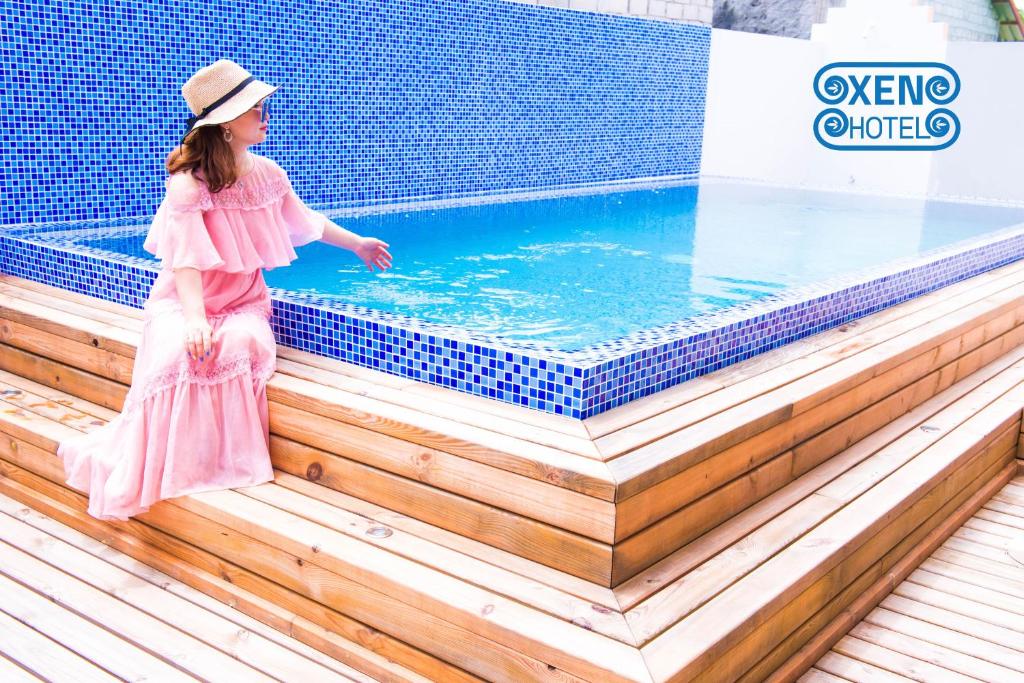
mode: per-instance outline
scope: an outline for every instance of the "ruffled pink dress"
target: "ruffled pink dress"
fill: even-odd
[[[101,519],[124,519],[147,510],[156,501],[202,491],[250,486],[272,480],[266,384],[276,367],[276,343],[269,323],[272,302],[261,270],[289,265],[297,256],[293,248],[321,238],[328,218],[306,206],[294,192],[285,172],[273,160],[256,156],[255,169],[232,186],[211,195],[203,182],[186,172],[168,177],[165,197],[154,218],[143,247],[162,260],[162,268],[144,306],[144,325],[134,364],[132,382],[120,414],[102,427],[64,441],[58,447],[69,485],[89,494],[88,514]],[[200,270],[206,314],[212,329],[212,353],[202,361],[189,359],[184,343],[184,318],[176,290],[173,269],[189,267]]]

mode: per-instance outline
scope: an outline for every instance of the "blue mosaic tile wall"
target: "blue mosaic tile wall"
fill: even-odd
[[[1017,227],[921,256],[802,288],[767,299],[570,352],[517,344],[500,346],[452,327],[429,324],[352,306],[319,302],[282,290],[273,290],[273,328],[279,343],[375,369],[530,408],[583,419],[815,333],[823,331],[1006,264],[1024,258],[1024,227]],[[60,248],[58,236],[47,243],[32,229],[0,231],[0,272],[141,308],[157,273],[152,263],[139,258]]]
[[[710,29],[702,25],[561,9],[495,0],[272,0],[251,4],[234,0],[113,2],[0,0],[0,32],[5,36],[0,81],[0,159],[4,199],[0,207],[0,224],[152,216],[163,194],[163,159],[181,136],[188,113],[179,88],[195,70],[224,56],[237,61],[259,78],[277,85],[268,141],[255,149],[286,167],[300,195],[316,209],[414,199],[439,199],[503,191],[570,187],[629,178],[695,175],[699,170]]]

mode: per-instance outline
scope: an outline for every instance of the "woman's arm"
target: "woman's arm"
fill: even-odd
[[[362,238],[358,235],[341,227],[327,219],[321,242],[354,251],[359,245]]]
[[[180,301],[185,322],[185,337],[184,341],[186,350],[192,359],[204,359],[212,351],[212,329],[207,320],[203,295],[200,271],[195,268],[173,269],[176,289]]]
[[[177,294],[183,308],[183,315],[187,318],[201,317],[205,319],[205,304],[203,296],[200,271],[195,268],[181,268],[173,270]]]
[[[392,257],[387,250],[388,244],[376,238],[360,236],[339,226],[328,219],[325,226],[321,242],[353,251],[367,266],[372,271],[375,265],[382,271],[391,266]]]

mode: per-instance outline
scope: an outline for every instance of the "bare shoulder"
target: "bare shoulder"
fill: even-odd
[[[165,182],[168,200],[177,205],[191,205],[199,203],[202,193],[202,182],[189,171],[182,171],[170,175]]]
[[[281,175],[286,177],[287,175],[283,168],[275,161],[268,157],[259,156],[258,159],[262,160],[270,171]]]

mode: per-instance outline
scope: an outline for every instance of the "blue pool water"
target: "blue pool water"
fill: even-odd
[[[786,189],[729,182],[704,182],[698,185],[333,219],[358,234],[375,236],[389,243],[395,266],[387,272],[370,272],[351,253],[318,243],[299,248],[300,259],[288,267],[265,272],[268,285],[507,338],[537,342],[567,351],[776,294],[785,290],[910,257],[1024,222],[1024,209],[1018,208]],[[141,248],[144,234],[129,238],[76,241],[119,253],[148,256]]]

